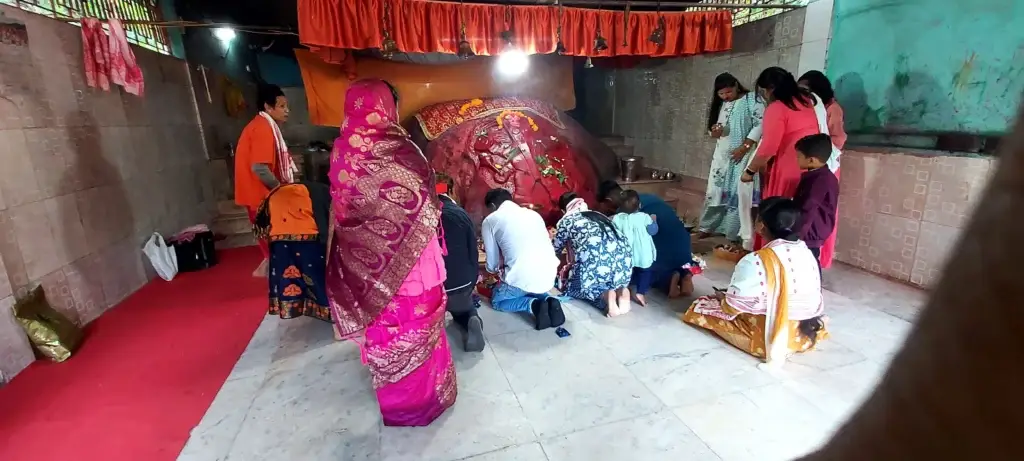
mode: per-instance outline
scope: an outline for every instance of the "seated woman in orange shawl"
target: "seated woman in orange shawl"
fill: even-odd
[[[710,330],[735,347],[775,365],[783,363],[788,353],[808,351],[827,335],[822,318],[823,305],[818,264],[813,254],[797,236],[797,224],[800,219],[800,209],[791,199],[772,197],[761,202],[755,229],[768,243],[761,249],[742,258],[735,268],[729,288],[716,291],[715,295],[698,298],[682,316],[685,322]]]
[[[439,234],[441,209],[435,191],[434,176],[421,152],[398,123],[397,92],[381,80],[361,80],[351,85],[346,93],[344,122],[332,153],[330,174],[335,228],[328,261],[327,290],[336,331],[342,338],[361,338],[362,358],[370,371],[385,426],[427,426],[455,402],[456,394],[455,371],[444,328],[446,299],[443,283],[446,277]]]
[[[257,210],[254,219],[254,230],[257,238],[269,243],[269,288],[270,300],[269,313],[285,319],[307,316],[331,322],[325,284],[326,259],[331,201],[328,186],[319,183],[303,182],[282,185],[272,190]]]

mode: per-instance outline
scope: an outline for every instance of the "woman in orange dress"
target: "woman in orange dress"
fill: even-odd
[[[755,155],[748,165],[741,178],[742,182],[752,182],[755,175],[763,171],[761,186],[762,194],[762,201],[772,197],[792,198],[796,191],[802,172],[798,164],[795,145],[797,141],[807,136],[820,133],[819,127],[814,107],[817,100],[810,91],[799,87],[793,74],[779,67],[771,67],[762,72],[755,83],[759,94],[767,103],[762,124],[763,134]],[[754,250],[760,249],[766,243],[759,235],[755,237]]]

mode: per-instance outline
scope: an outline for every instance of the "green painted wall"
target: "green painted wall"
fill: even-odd
[[[1015,115],[1024,85],[1024,0],[835,0],[833,35],[828,54],[827,73],[836,86],[837,96],[846,111],[847,130],[853,132],[955,132],[990,134],[1006,132]]]

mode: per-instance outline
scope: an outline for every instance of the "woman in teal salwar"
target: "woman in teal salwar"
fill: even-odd
[[[746,244],[753,238],[753,223],[751,208],[759,202],[757,184],[741,183],[739,179],[755,151],[755,147],[761,136],[761,122],[765,106],[731,74],[723,73],[716,78],[707,124],[709,135],[717,140],[708,181],[707,192],[699,229],[699,239],[714,235],[723,235],[731,241]]]

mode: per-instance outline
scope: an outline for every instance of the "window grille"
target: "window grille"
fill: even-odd
[[[751,22],[763,19],[789,11],[788,9],[772,8],[767,9],[754,7],[756,8],[746,8],[733,10],[733,26],[739,26]],[[728,3],[756,5],[783,5],[806,6],[809,0],[728,0]],[[701,3],[723,3],[723,0],[701,0]],[[712,10],[716,8],[698,8],[693,10]]]
[[[127,38],[130,43],[165,54],[170,54],[169,40],[164,29],[147,24],[135,24],[130,21],[146,21],[155,22],[163,20],[158,0],[0,0],[0,3],[31,12],[54,18],[68,20],[77,20],[83,17],[95,17],[101,19],[107,19],[113,16],[125,22],[124,27]],[[70,23],[78,25],[77,21]]]

